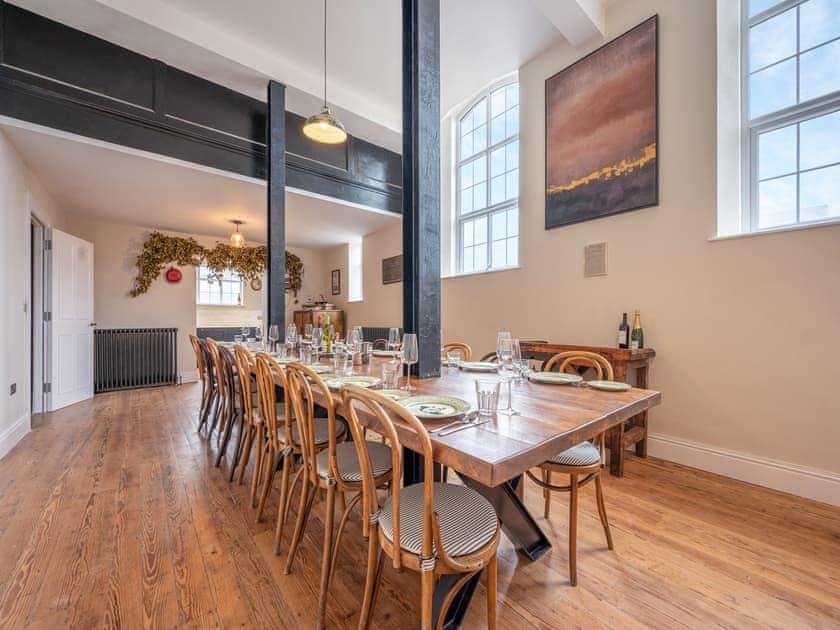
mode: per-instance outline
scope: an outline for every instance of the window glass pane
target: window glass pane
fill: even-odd
[[[796,135],[796,125],[790,126],[758,135],[758,179],[765,179],[796,172],[797,168],[796,161],[797,140]]]
[[[487,128],[485,124],[480,126],[476,127],[473,133],[473,151],[476,152],[482,151],[486,149],[487,133]]]
[[[494,240],[506,238],[507,234],[506,225],[506,211],[497,212],[492,215],[491,224],[491,236]]]
[[[518,235],[519,217],[518,208],[513,208],[508,211],[507,216],[507,231],[508,235]]]
[[[501,175],[491,179],[491,188],[490,203],[493,205],[500,203],[505,200],[505,175]]]
[[[473,209],[475,210],[484,209],[487,205],[486,192],[486,182],[482,182],[474,186],[473,191]]]
[[[796,59],[789,60],[760,71],[750,76],[750,116],[753,118],[796,104]]]
[[[800,174],[800,185],[801,189],[800,198],[800,221],[810,221],[840,217],[840,165],[808,172]]]
[[[765,228],[794,223],[796,222],[796,176],[790,176],[766,181],[759,184],[758,214],[758,228]]]
[[[487,99],[483,98],[475,105],[472,111],[473,119],[475,127],[482,125],[486,122],[487,114],[486,115],[487,103]]]
[[[794,8],[758,24],[749,29],[749,66],[751,72],[791,56],[797,52],[796,9]]]
[[[509,137],[517,135],[519,130],[519,110],[518,106],[507,111],[506,116],[506,137]]]
[[[506,148],[503,146],[491,152],[490,161],[490,171],[491,177],[503,174],[506,170],[505,165],[506,160],[505,156]]]
[[[461,133],[462,137],[468,133],[473,129],[473,120],[474,110],[472,110],[465,115],[461,121]]]
[[[461,159],[467,158],[473,154],[473,138],[472,133],[469,133],[461,138]]]
[[[513,84],[506,87],[506,107],[510,108],[519,103],[519,89],[518,84]]]
[[[474,270],[478,271],[483,270],[487,268],[487,244],[481,244],[474,247]]]
[[[476,245],[486,243],[487,241],[487,217],[485,216],[476,219],[474,222],[474,242]]]
[[[519,172],[518,169],[507,173],[506,178],[506,200],[515,199],[518,195]]]
[[[501,240],[493,241],[491,265],[493,267],[501,267],[507,265],[506,256],[507,246],[505,238]]]
[[[518,237],[512,237],[507,240],[507,264],[512,266],[518,264]]]
[[[472,187],[461,191],[461,213],[467,213],[473,210],[473,191]]]
[[[800,6],[800,50],[804,50],[840,36],[840,0],[810,0]]]
[[[782,0],[749,0],[749,15],[752,16],[756,15],[778,4]]]
[[[472,163],[468,163],[460,167],[460,190],[473,186],[473,170]]]
[[[840,111],[839,111],[800,123],[800,169],[808,169],[840,162]]]
[[[840,89],[840,44],[839,40],[819,47],[801,55],[800,60],[800,102],[821,96]]]
[[[469,272],[474,270],[474,247],[465,247],[463,253],[462,259],[463,271]]]
[[[486,181],[486,170],[487,166],[486,159],[487,161],[486,155],[483,155],[474,161],[473,174],[473,178],[475,183]]]
[[[462,224],[463,237],[463,244],[466,246],[470,246],[474,244],[473,235],[473,221],[467,221]]]
[[[491,124],[491,144],[495,144],[501,141],[506,137],[505,126],[505,116],[502,114],[492,119]]]
[[[506,97],[504,88],[494,91],[491,95],[491,117],[495,117],[504,113],[506,106],[505,101]]]
[[[506,145],[506,170],[511,170],[519,167],[519,142],[517,140]]]

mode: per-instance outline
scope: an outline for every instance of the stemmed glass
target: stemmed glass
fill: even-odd
[[[313,327],[312,331],[311,346],[313,354],[312,358],[313,362],[317,362],[319,358],[320,350],[323,343],[323,329],[319,327]]]
[[[270,350],[275,352],[276,348],[276,344],[279,339],[279,325],[275,324],[270,324],[268,331],[268,337],[270,344]]]
[[[346,338],[346,342],[348,349],[355,353],[356,353],[360,350],[360,346],[362,342],[362,336],[360,327],[352,327],[348,332]]]
[[[304,334],[304,338],[307,339],[311,339],[312,336],[313,326],[311,323],[307,323],[306,325],[305,323]]]
[[[250,327],[245,325],[243,325],[241,329],[243,339],[247,340],[249,338],[250,334]]]
[[[390,328],[388,336],[388,349],[394,352],[399,344],[399,328]]]
[[[512,384],[514,377],[513,373],[515,369],[514,356],[514,340],[507,338],[503,338],[499,340],[497,352],[498,359],[503,380],[506,382],[508,391],[508,403],[506,408],[499,412],[511,416],[520,414],[512,408]],[[520,354],[518,351],[518,339],[515,347],[517,348],[516,354]]]
[[[418,342],[417,335],[412,333],[407,333],[403,336],[402,345],[402,362],[408,366],[407,375],[407,382],[403,389],[410,391],[417,389],[412,386],[410,381],[411,371],[411,366],[418,361]]]

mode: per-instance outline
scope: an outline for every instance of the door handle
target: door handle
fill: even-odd
[[[97,325],[96,322],[92,322],[88,325],[91,327],[95,327]]]

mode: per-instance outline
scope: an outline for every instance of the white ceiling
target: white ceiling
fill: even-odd
[[[89,140],[4,119],[0,121],[0,130],[16,147],[25,161],[62,209],[73,215],[85,215],[131,225],[226,238],[235,229],[229,220],[240,219],[246,222],[241,229],[248,242],[266,242],[266,189],[263,182],[231,175],[125,148]],[[348,242],[401,220],[397,215],[349,205],[333,200],[286,191],[286,244],[303,247],[324,247]]]
[[[315,111],[322,94],[322,3],[316,0],[11,0],[15,4],[264,100],[268,77],[287,84],[287,108],[305,116]],[[575,46],[603,31],[604,0],[441,0],[441,112],[445,114],[493,81],[518,70],[525,62],[564,38]],[[401,106],[401,3],[397,0],[330,0],[328,7],[328,99],[351,133],[400,152]]]

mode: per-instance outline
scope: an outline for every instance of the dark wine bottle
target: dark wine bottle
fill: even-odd
[[[627,312],[623,313],[622,321],[619,327],[618,332],[618,347],[624,349],[629,348],[629,341],[630,331],[627,316]]]
[[[634,325],[630,337],[630,349],[640,349],[644,347],[644,342],[643,331],[640,320],[640,312],[637,308],[635,311]]]

